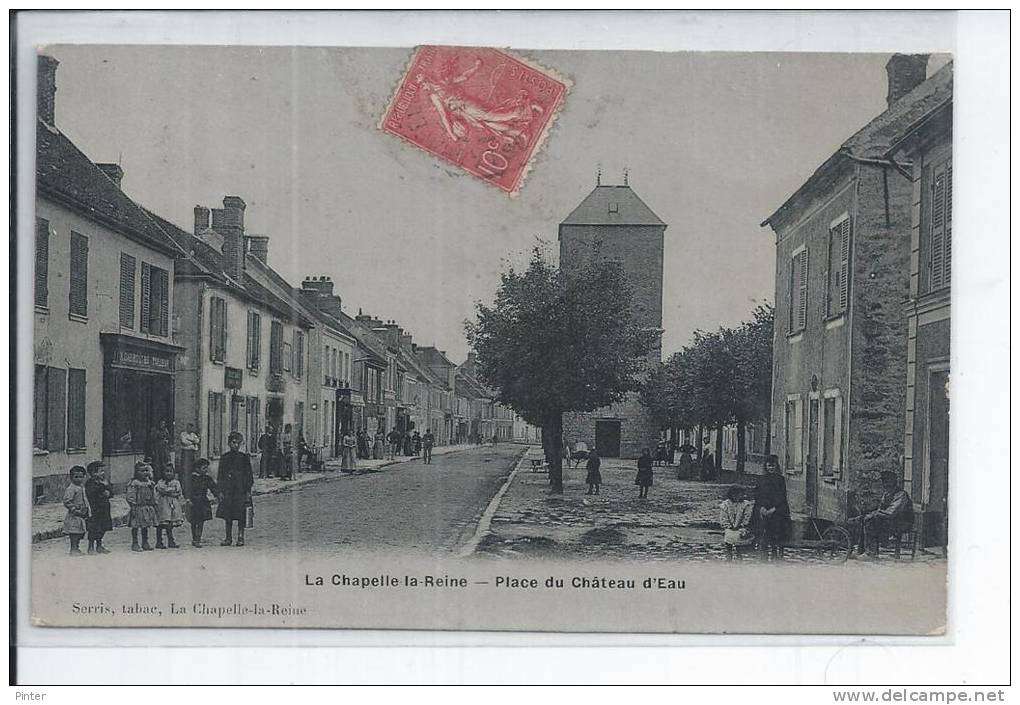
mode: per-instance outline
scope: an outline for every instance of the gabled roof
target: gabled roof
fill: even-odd
[[[899,99],[842,144],[838,150],[817,168],[813,174],[773,213],[762,222],[761,226],[769,225],[799,204],[812,193],[823,193],[839,180],[842,170],[856,159],[881,160],[886,158],[902,138],[934,114],[953,102],[953,63],[949,62],[942,68]]]
[[[292,320],[305,327],[312,327],[314,323],[307,311],[291,302],[287,301],[261,284],[248,273],[244,273],[241,282],[233,280],[224,271],[222,255],[212,246],[171,222],[145,209],[146,214],[161,226],[163,230],[169,234],[188,258],[179,263],[175,270],[175,276],[185,276],[191,274],[200,274],[210,277],[239,296],[272,310],[284,318]]]
[[[142,244],[168,255],[178,257],[184,254],[171,237],[149,215],[146,211],[131,199],[93,162],[60,131],[41,120],[37,120],[36,167],[36,184],[38,194],[62,203]]]
[[[666,225],[637,195],[628,185],[618,186],[598,185],[568,216],[560,225],[635,225],[662,226]]]

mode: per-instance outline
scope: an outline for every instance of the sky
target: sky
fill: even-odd
[[[94,162],[120,162],[125,172],[121,188],[136,201],[190,231],[195,204],[219,208],[224,195],[240,195],[246,202],[246,232],[270,236],[269,263],[297,287],[305,276],[331,275],[348,314],[363,312],[399,322],[422,345],[437,345],[458,362],[467,355],[462,323],[473,316],[476,301],[491,301],[506,263],[523,263],[537,239],[556,251],[557,226],[594,187],[599,167],[604,184],[622,183],[622,170],[629,169],[629,185],[668,226],[664,237],[664,356],[688,344],[694,331],[738,324],[774,293],[775,237],[759,225],[846,139],[885,108],[887,54],[672,53],[589,51],[515,51],[571,79],[574,86],[516,199],[376,128],[410,55],[411,49],[85,46],[53,46],[44,51],[58,59],[56,123]]]

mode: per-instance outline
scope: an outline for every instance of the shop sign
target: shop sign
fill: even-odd
[[[118,366],[169,373],[173,371],[172,361],[170,357],[152,354],[121,348],[115,348],[112,355],[111,364]]]
[[[225,367],[224,374],[224,389],[241,389],[242,385],[242,369],[230,367]]]

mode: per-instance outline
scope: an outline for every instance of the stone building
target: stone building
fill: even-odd
[[[903,305],[910,295],[912,259],[917,257],[911,238],[916,209],[915,170],[900,161],[889,147],[937,114],[951,94],[951,65],[925,81],[927,56],[895,56],[888,62],[888,108],[843,144],[777,211],[764,221],[776,234],[776,314],[772,402],[772,447],[786,473],[791,507],[807,515],[837,521],[873,503],[879,490],[878,474],[885,469],[904,473],[908,364],[908,337]]]
[[[620,261],[633,291],[632,312],[642,326],[662,331],[663,252],[665,224],[629,186],[626,175],[623,185],[602,185],[600,175],[597,186],[559,226],[560,267],[570,277],[596,250],[599,256]],[[622,402],[588,413],[568,413],[563,416],[563,433],[568,443],[583,442],[595,446],[603,457],[636,458],[644,447],[654,449],[659,437],[659,428],[640,401],[637,393],[630,393]],[[661,343],[657,342],[648,355],[648,366],[661,362]]]
[[[162,422],[172,427],[177,366],[181,348],[175,344],[172,313],[175,303],[174,271],[184,253],[149,214],[121,190],[122,169],[116,164],[95,164],[55,126],[57,60],[44,56],[39,57],[36,168],[33,357],[34,366],[33,499],[38,502],[60,500],[67,485],[69,467],[103,459],[111,482],[119,487],[131,479],[134,463],[151,450],[151,432]]]

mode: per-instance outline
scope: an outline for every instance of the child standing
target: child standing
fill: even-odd
[[[131,530],[132,540],[131,551],[148,551],[153,550],[148,541],[148,529],[158,525],[156,509],[154,485],[152,478],[152,468],[146,462],[139,462],[135,464],[134,479],[128,484],[125,495],[126,500],[130,507],[129,519],[128,523]],[[141,534],[141,544],[139,544],[139,530]]]
[[[112,492],[105,480],[104,465],[102,461],[93,461],[86,467],[87,479],[84,486],[86,497],[91,509],[91,515],[86,522],[86,526],[88,537],[88,554],[106,554],[110,552],[103,545],[103,539],[106,532],[112,530],[112,523],[110,501]]]
[[[741,556],[741,548],[751,545],[755,539],[750,528],[753,506],[751,502],[746,500],[744,489],[738,486],[731,486],[727,492],[726,497],[720,504],[720,522],[724,530],[724,546],[726,553],[726,561],[732,561],[735,552],[738,560]]]
[[[70,543],[69,555],[76,556],[82,555],[80,548],[80,542],[86,531],[86,521],[91,513],[84,486],[86,474],[86,469],[81,466],[73,466],[69,473],[71,483],[65,491],[63,502],[67,512],[63,525],[63,533],[68,535]]]
[[[207,474],[211,462],[205,458],[199,458],[195,463],[194,471],[191,478],[189,521],[191,525],[192,539],[192,546],[199,548],[203,547],[201,542],[205,521],[211,520],[213,516],[210,501],[210,492],[214,496],[219,492],[216,482]]]
[[[182,500],[183,491],[180,482],[176,476],[175,467],[171,464],[167,464],[163,476],[155,486],[156,508],[158,523],[156,530],[156,549],[179,548],[174,538],[173,529],[183,523]],[[164,531],[167,539],[166,546],[163,542],[163,535]]]
[[[647,498],[649,489],[653,483],[653,462],[649,448],[643,448],[642,454],[637,463],[638,469],[634,483],[640,487],[639,498]]]
[[[594,448],[589,452],[586,464],[587,473],[586,480],[589,490],[585,493],[589,495],[593,494],[598,495],[600,492],[600,487],[602,480],[600,469],[601,460]]]

